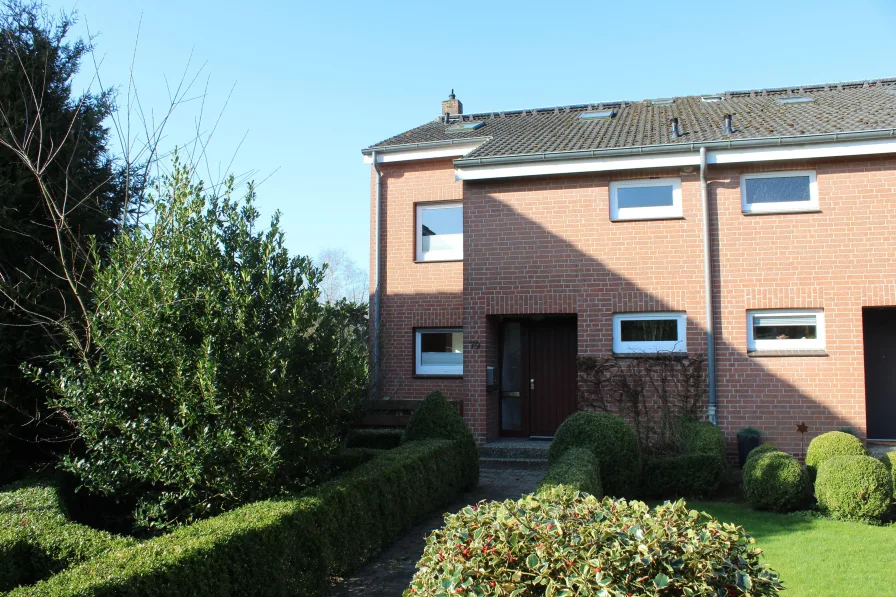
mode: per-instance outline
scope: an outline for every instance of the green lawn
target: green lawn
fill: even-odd
[[[764,552],[768,564],[779,573],[787,590],[782,595],[789,597],[851,597],[896,596],[896,577],[893,572],[896,561],[896,526],[876,527],[855,523],[840,522],[817,518],[776,514],[754,511],[740,504],[720,502],[692,502],[689,507],[707,512],[723,521],[739,524],[755,538]]]

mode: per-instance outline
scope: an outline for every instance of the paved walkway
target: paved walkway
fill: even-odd
[[[399,597],[408,586],[415,571],[415,566],[423,552],[426,534],[442,525],[444,514],[439,514],[413,528],[404,536],[367,563],[352,576],[341,580],[331,591],[331,597],[377,596]],[[445,508],[445,512],[456,512],[464,506],[484,499],[501,500],[518,497],[522,494],[533,492],[545,472],[537,470],[516,470],[482,469],[480,475],[480,483],[474,490],[465,494],[456,502]]]

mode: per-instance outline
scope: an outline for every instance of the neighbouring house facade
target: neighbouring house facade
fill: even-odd
[[[371,283],[375,375],[380,398],[421,398],[434,389],[464,401],[464,415],[480,443],[503,437],[550,437],[563,419],[577,409],[577,356],[628,357],[663,352],[706,354],[711,364],[709,419],[719,424],[731,441],[739,428],[754,425],[781,448],[796,453],[818,433],[851,425],[867,440],[896,440],[896,79],[808,87],[466,115],[452,92],[439,118],[362,151],[371,166]],[[805,439],[795,429],[803,421],[810,427]]]

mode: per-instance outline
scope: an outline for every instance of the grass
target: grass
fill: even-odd
[[[896,595],[892,571],[896,549],[896,526],[879,527],[798,515],[785,515],[754,511],[741,504],[722,502],[698,502],[689,503],[691,508],[707,512],[721,520],[741,525],[755,538],[764,552],[768,565],[779,573],[786,588],[785,597],[859,597]]]

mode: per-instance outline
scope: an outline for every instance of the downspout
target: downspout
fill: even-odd
[[[708,185],[706,171],[707,163],[706,148],[701,146],[699,150],[700,162],[700,177],[703,218],[704,254],[704,279],[706,291],[705,308],[707,315],[706,327],[707,337],[708,408],[708,419],[714,425],[718,424],[717,411],[714,318],[711,237],[710,213]]]
[[[373,150],[372,155],[373,167],[376,175],[375,186],[375,226],[374,249],[374,285],[373,308],[373,334],[372,363],[374,371],[373,379],[374,387],[374,398],[380,399],[381,388],[379,355],[380,351],[380,287],[381,277],[380,273],[381,265],[380,249],[381,239],[381,183],[382,173],[378,165],[377,152]]]

